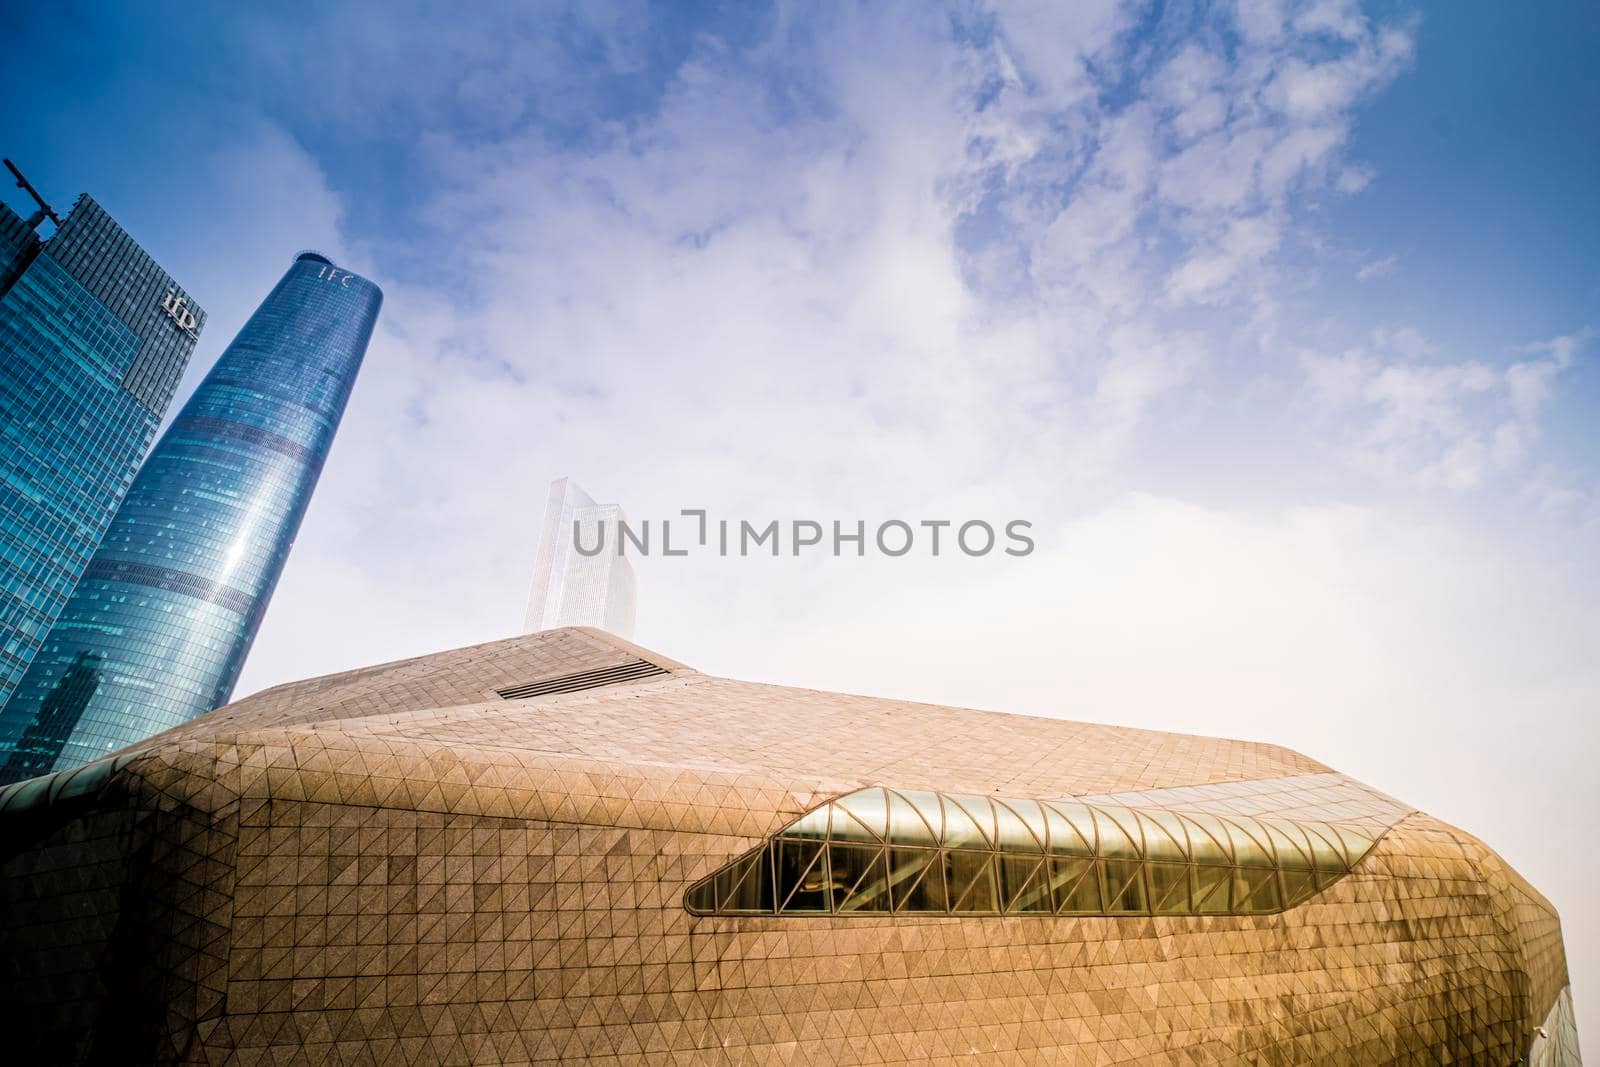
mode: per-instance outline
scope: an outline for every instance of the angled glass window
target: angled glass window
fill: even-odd
[[[889,854],[890,878],[895,910],[907,912],[944,912],[948,910],[941,851],[930,848],[892,848]]]
[[[891,914],[1122,916],[1250,915],[1276,913],[1298,905],[1347,874],[1376,843],[1376,834],[1354,826],[1049,800],[894,790],[874,786],[837,797],[802,815],[771,839],[691,886],[683,898],[687,910],[698,915],[870,916]]]
[[[1058,915],[1098,915],[1103,913],[1096,860],[1078,857],[1052,857],[1049,861],[1050,881]]]
[[[80,798],[95,798],[117,772],[145,754],[143,750],[136,750],[49,774],[26,779],[0,788],[0,815],[15,816],[40,812]]]
[[[829,883],[827,851],[823,844],[799,840],[784,840],[772,849],[776,862],[779,903],[782,912],[788,914],[828,913],[830,909],[828,889]]]
[[[1101,887],[1105,913],[1114,915],[1133,914],[1143,914],[1147,912],[1142,864],[1138,860],[1122,859],[1105,859],[1100,862]]]
[[[1232,868],[1223,866],[1197,865],[1192,869],[1191,888],[1191,905],[1193,914],[1226,914],[1230,912],[1230,887],[1232,879]]]
[[[1156,914],[1181,915],[1194,914],[1190,898],[1190,872],[1188,864],[1151,861],[1145,865],[1152,911]]]
[[[1053,911],[1048,902],[1048,894],[1042,902],[1033,887],[1044,862],[1041,854],[1009,854],[1002,852],[998,857],[997,869],[1000,900],[1005,911],[1009,913],[1049,912]]]

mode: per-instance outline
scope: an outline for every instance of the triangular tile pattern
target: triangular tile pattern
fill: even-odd
[[[180,1062],[198,1056],[200,1029],[223,1015],[231,937],[238,802],[202,787],[206,806],[191,804],[193,781],[176,769],[152,767],[147,777],[122,776],[88,808],[65,801],[65,811],[44,806],[5,817],[0,882],[6,889],[0,953],[9,963],[4,996],[16,1018],[33,1020],[28,1027],[12,1027],[14,1055],[31,1062]],[[44,940],[25,936],[30,929],[51,931]]]
[[[1396,812],[1315,762],[1281,748],[766,686],[706,677],[590,631],[556,631],[285,687],[255,696],[156,739],[91,790],[0,810],[1,991],[15,1015],[7,1049],[21,1062],[462,1064],[585,1061],[613,1064],[936,1062],[1093,1063],[1510,1063],[1533,1052],[1570,1063],[1577,1046],[1557,1025],[1566,977],[1558,920],[1546,902],[1481,843],[1424,815]],[[1216,807],[1195,806],[1194,826],[1216,847],[1349,855],[1343,836],[1233,837],[1234,817],[1384,821],[1388,831],[1351,872],[1302,905],[1277,915],[980,916],[694,917],[683,908],[684,890],[828,799],[885,780],[905,786],[907,804],[882,819],[931,818],[924,793],[1066,798],[1217,787]],[[545,699],[507,703],[493,689],[636,659],[669,665],[668,677]],[[1158,803],[1121,817],[1094,831],[1164,849]],[[1066,856],[1039,855],[1023,873],[992,868],[998,893],[1016,895]],[[1022,841],[1015,824],[981,811],[967,820],[979,838]],[[895,871],[865,864],[852,890]],[[878,817],[866,809],[849,816],[869,839]],[[1533,1045],[1540,1024],[1559,1039]]]

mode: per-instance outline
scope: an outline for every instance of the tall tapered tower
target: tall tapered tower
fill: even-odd
[[[195,391],[141,468],[71,597],[0,717],[0,781],[10,781],[82,763],[198,716],[228,701],[296,536],[360,368],[383,299],[379,287],[312,251],[300,254]]]

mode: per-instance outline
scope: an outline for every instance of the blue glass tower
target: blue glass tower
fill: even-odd
[[[300,525],[362,362],[383,298],[378,286],[309,251],[300,255],[225,351],[170,426],[139,473],[68,603],[0,717],[0,781],[10,781],[82,763],[198,716],[228,701]]]
[[[10,696],[73,591],[147,453],[204,324],[205,314],[95,201],[84,194],[47,243],[33,232],[38,220],[55,215],[46,207],[27,222],[0,203],[0,706]]]

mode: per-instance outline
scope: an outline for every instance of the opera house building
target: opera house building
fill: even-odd
[[[15,784],[0,792],[4,985],[10,1063],[149,1062],[197,1064],[798,1063],[1577,1063],[1578,1052],[1559,919],[1550,904],[1482,842],[1306,757],[1274,746],[779,687],[710,677],[593,629],[563,629],[272,688],[83,767]]]

